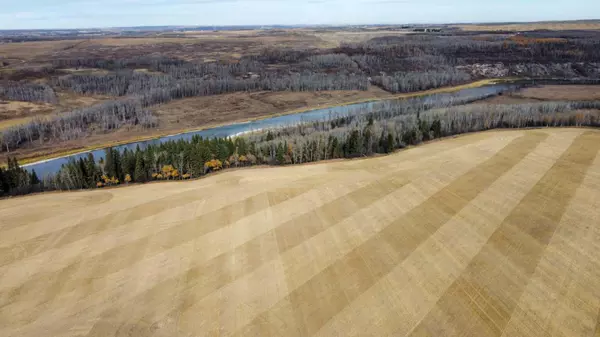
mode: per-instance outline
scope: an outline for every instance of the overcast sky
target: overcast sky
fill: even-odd
[[[79,28],[169,25],[236,25],[303,24],[446,23],[457,22],[489,22],[567,20],[600,18],[600,0],[390,0],[103,0],[0,0],[0,29]]]

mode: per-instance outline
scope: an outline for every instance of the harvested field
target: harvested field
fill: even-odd
[[[545,86],[530,88],[526,88],[515,94],[516,96],[526,98],[541,100],[600,100],[600,85],[547,85]]]
[[[586,129],[541,129],[478,133],[435,142],[384,157],[299,166],[231,171],[193,182],[150,184],[126,188],[40,195],[0,201],[0,336],[456,336],[595,336],[600,303],[600,132]]]
[[[492,97],[472,103],[473,104],[520,104],[535,103],[539,103],[539,100],[530,98],[526,98],[522,97],[517,94],[506,94],[504,95],[496,96]]]
[[[522,31],[545,30],[554,30],[558,31],[563,30],[600,30],[600,22],[593,20],[588,21],[545,22],[520,23],[498,24],[475,24],[457,25],[453,26],[466,31]]]
[[[496,96],[473,103],[475,104],[517,104],[538,103],[541,101],[577,101],[600,100],[600,85],[545,85],[537,87],[524,88],[514,93]]]

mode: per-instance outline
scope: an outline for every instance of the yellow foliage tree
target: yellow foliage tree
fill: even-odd
[[[100,187],[98,184],[102,184],[104,186],[108,186],[117,185],[121,182],[115,177],[109,177],[106,175],[102,175],[101,179],[103,180],[96,185]]]
[[[176,171],[176,169],[171,165],[166,165],[161,168],[162,173],[162,176],[167,179],[168,179],[171,177],[172,177],[174,171]]]
[[[210,171],[217,171],[222,169],[223,168],[223,164],[220,160],[216,159],[213,159],[213,160],[206,162],[204,166],[205,166],[205,170]]]
[[[256,156],[252,155],[253,154],[249,154],[245,157],[247,157],[247,162],[252,165],[255,165],[257,163],[257,159]]]
[[[131,176],[129,175],[131,174],[126,174],[124,180],[126,183],[130,183],[132,180]]]

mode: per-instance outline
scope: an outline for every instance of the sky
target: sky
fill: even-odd
[[[419,23],[496,22],[541,21],[557,20],[600,19],[600,0],[374,0],[0,0],[0,29],[46,29],[69,28],[92,28],[173,25],[233,25],[312,24],[394,24]]]

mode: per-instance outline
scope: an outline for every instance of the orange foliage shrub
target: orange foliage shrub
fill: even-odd
[[[101,177],[103,185],[106,186],[118,185],[121,182],[115,177],[109,177],[106,175],[102,175],[102,177]]]
[[[217,171],[222,169],[223,167],[222,161],[215,159],[212,160],[205,163],[204,167],[206,171]]]
[[[516,35],[517,36],[513,36],[508,39],[509,40],[518,44],[526,46],[526,45],[540,43],[562,43],[567,42],[567,40],[562,38],[533,38]]]

